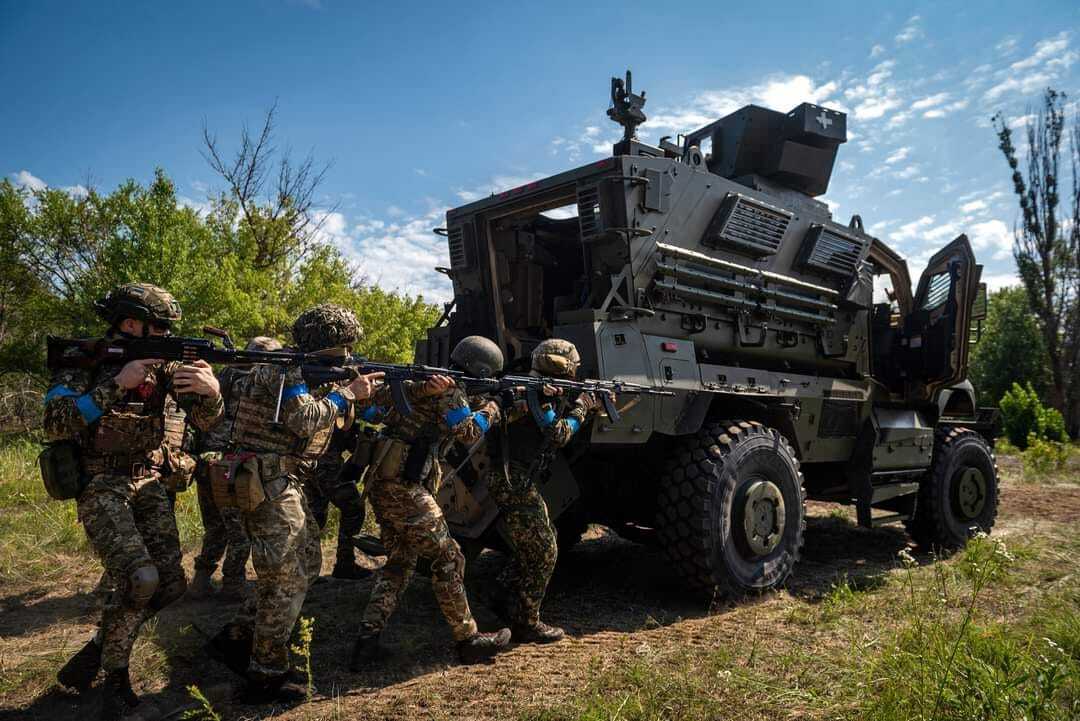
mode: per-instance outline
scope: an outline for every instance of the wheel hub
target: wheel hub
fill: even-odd
[[[980,516],[985,506],[987,495],[987,480],[980,469],[968,466],[962,469],[956,478],[953,495],[954,505],[961,517],[965,520],[970,520]]]
[[[757,556],[767,555],[777,548],[783,536],[786,518],[783,496],[778,486],[767,480],[758,480],[749,484],[744,494],[743,515],[743,528],[748,549]]]

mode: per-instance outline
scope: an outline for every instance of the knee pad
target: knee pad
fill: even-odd
[[[185,576],[180,576],[159,586],[150,603],[151,607],[155,610],[160,610],[183,596],[187,587],[187,582]]]
[[[158,588],[160,580],[157,568],[151,565],[145,565],[137,568],[129,575],[130,599],[135,608],[140,609],[146,607],[152,599]]]

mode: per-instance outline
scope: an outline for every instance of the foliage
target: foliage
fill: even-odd
[[[1038,321],[1049,360],[1051,383],[1048,390],[1051,405],[1063,412],[1069,431],[1075,435],[1080,431],[1080,116],[1075,117],[1071,128],[1066,129],[1066,99],[1063,93],[1047,88],[1040,109],[1026,125],[1026,173],[1020,170],[1020,155],[1013,143],[1012,130],[1002,113],[995,114],[994,121],[999,147],[1011,169],[1013,188],[1019,202],[1021,214],[1014,241],[1013,254],[1031,308]],[[1065,191],[1061,158],[1063,140],[1069,139],[1065,167],[1071,167],[1071,191]],[[1067,205],[1061,207],[1063,194]]]
[[[291,652],[300,658],[303,664],[302,669],[305,674],[307,694],[307,701],[311,701],[314,689],[311,656],[311,647],[313,639],[314,618],[302,616],[299,620],[297,635],[297,643],[291,645]]]
[[[210,702],[200,689],[196,685],[192,684],[187,687],[188,695],[196,702],[197,707],[185,710],[181,717],[185,721],[222,721],[222,717],[214,709]]]
[[[1008,287],[990,295],[988,311],[980,341],[971,349],[970,376],[979,396],[980,404],[996,405],[1014,383],[1029,383],[1042,398],[1049,384],[1049,360],[1046,355],[1045,344],[1036,319],[1030,308],[1026,291],[1021,287]]]
[[[1028,438],[1028,446],[1022,456],[1025,469],[1028,473],[1037,476],[1044,476],[1065,469],[1070,453],[1068,444],[1038,437],[1035,433],[1031,433]]]
[[[1004,431],[1011,444],[1022,450],[1027,448],[1030,437],[1060,442],[1067,441],[1063,416],[1055,409],[1045,407],[1030,383],[1023,385],[1014,383],[1009,391],[1005,393],[1000,402]]]
[[[179,203],[173,183],[160,168],[146,187],[130,179],[106,195],[93,190],[78,196],[54,189],[31,190],[0,181],[0,350],[0,373],[32,374],[41,382],[45,333],[91,335],[103,330],[91,304],[110,288],[123,282],[144,281],[165,287],[177,297],[185,314],[179,332],[198,336],[204,324],[227,328],[239,342],[256,335],[273,335],[288,341],[292,320],[304,309],[319,302],[338,302],[357,310],[367,334],[357,351],[379,360],[410,361],[413,343],[437,317],[437,308],[421,299],[357,283],[353,271],[335,245],[313,241],[309,233],[297,239],[295,214],[274,216],[275,210],[248,203],[241,223],[238,201],[226,195],[215,198],[203,215]],[[266,253],[266,243],[272,242],[274,253]]]

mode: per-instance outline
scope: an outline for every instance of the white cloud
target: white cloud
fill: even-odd
[[[920,24],[922,18],[918,15],[910,17],[894,39],[897,45],[902,45],[910,42],[923,36],[923,31]]]
[[[880,118],[887,112],[901,105],[898,89],[892,80],[893,69],[895,65],[895,60],[886,60],[874,67],[864,81],[856,84],[844,90],[843,96],[855,104],[854,112],[856,119],[865,120]]]
[[[1011,36],[1004,39],[995,46],[995,50],[1003,56],[1007,56],[1015,53],[1019,45],[1018,38],[1014,36]]]
[[[894,177],[900,179],[909,179],[914,178],[919,174],[920,170],[919,166],[913,164],[902,169],[893,174]]]
[[[1010,93],[1030,94],[1052,84],[1066,70],[1080,58],[1080,54],[1070,48],[1071,32],[1063,31],[1056,35],[1037,42],[1032,53],[1026,57],[1013,63],[1006,68],[995,73],[995,84],[984,92],[983,99],[987,102],[993,102]]]
[[[15,184],[33,191],[38,191],[43,190],[48,187],[45,182],[28,171],[24,169],[14,174]]]
[[[944,117],[958,110],[966,108],[970,102],[966,99],[962,99],[946,105],[929,110],[923,113],[923,117],[928,119]]]
[[[922,110],[934,107],[945,102],[950,96],[948,92],[942,92],[925,97],[911,104],[911,108],[914,110]]]
[[[872,46],[869,57],[872,59],[879,57],[885,53],[885,47],[879,44],[876,44]]]
[[[898,149],[885,158],[884,162],[887,164],[894,164],[903,160],[910,154],[911,148],[906,146]]]
[[[973,213],[979,211],[985,210],[987,206],[986,202],[982,200],[973,200],[973,201],[965,203],[960,206],[960,210],[965,213]]]
[[[902,225],[896,230],[889,234],[890,241],[896,243],[903,243],[920,235],[925,231],[923,230],[934,223],[934,216],[926,215],[915,220]]]
[[[1014,273],[1003,273],[999,274],[985,274],[981,277],[981,281],[986,283],[988,288],[988,292],[994,292],[1003,288],[1011,286],[1016,286],[1021,284],[1019,277]]]
[[[978,250],[984,249],[993,251],[992,259],[999,260],[1008,258],[1012,255],[1013,235],[1004,222],[996,219],[971,225],[969,236],[973,247]]]

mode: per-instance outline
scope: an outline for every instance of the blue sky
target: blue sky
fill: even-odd
[[[870,230],[906,255],[916,277],[930,253],[963,231],[971,237],[992,287],[1016,277],[1010,251],[1016,205],[988,118],[999,109],[1019,128],[1045,85],[1080,94],[1080,2],[971,3],[772,2],[756,3],[683,2],[666,10],[658,3],[613,2],[539,3],[348,3],[331,0],[200,3],[76,3],[0,1],[0,81],[6,105],[0,111],[0,174],[25,185],[110,189],[128,177],[145,182],[159,165],[172,176],[184,201],[198,207],[219,184],[199,153],[203,120],[228,144],[277,98],[279,109],[277,143],[334,163],[322,189],[326,206],[338,206],[323,227],[328,239],[340,245],[367,278],[386,286],[445,300],[450,286],[430,268],[447,264],[444,241],[430,233],[448,207],[607,155],[619,129],[605,117],[610,76],[633,68],[636,88],[648,90],[646,140],[693,129],[751,101],[784,111],[805,100],[848,111],[849,142],[842,147],[827,199],[839,221],[860,212]]]

